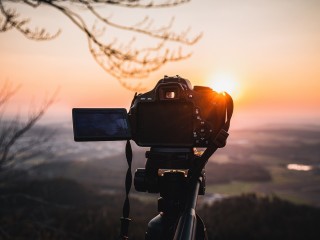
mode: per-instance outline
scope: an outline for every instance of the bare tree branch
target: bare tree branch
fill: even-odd
[[[12,86],[12,85],[9,81],[5,81],[5,82],[1,88],[0,89],[0,107],[2,107],[16,92],[20,89],[20,85],[18,86]]]
[[[127,25],[122,22],[113,21],[111,17],[107,17],[105,11],[102,13],[108,6],[116,6],[128,8],[140,8],[144,9],[173,7],[184,4],[191,0],[165,0],[161,1],[131,0],[27,0],[18,0],[12,1],[0,0],[0,12],[3,16],[0,19],[0,31],[4,32],[12,29],[16,29],[28,38],[38,40],[49,40],[59,36],[60,30],[54,34],[48,34],[44,28],[31,30],[26,26],[29,22],[28,18],[23,19],[13,8],[5,8],[2,2],[7,2],[22,3],[35,8],[44,5],[51,7],[64,15],[72,22],[86,35],[90,52],[98,64],[108,73],[117,79],[124,87],[135,91],[141,87],[141,83],[133,84],[127,80],[146,78],[150,73],[155,71],[167,63],[183,60],[191,56],[191,52],[187,52],[183,51],[183,46],[191,46],[198,42],[201,37],[201,33],[190,38],[190,27],[178,33],[173,31],[174,21],[174,17],[166,24],[156,28],[152,19],[147,16],[133,24]],[[107,43],[103,37],[107,27],[134,34],[146,39],[143,44],[137,42],[135,37],[125,43],[119,43],[117,39],[111,40],[109,35]],[[96,19],[96,23],[90,27],[88,19],[82,13],[88,13]],[[168,43],[172,43],[178,47],[174,47]],[[99,28],[99,24],[104,27]],[[144,43],[147,42],[149,46]]]
[[[30,19],[26,18],[20,18],[20,16],[15,9],[9,9],[11,8],[5,9],[5,8],[2,3],[2,1],[0,1],[0,11],[4,18],[0,18],[0,32],[5,32],[12,29],[15,29],[22,33],[23,35],[29,39],[34,40],[50,40],[55,38],[60,34],[60,30],[58,31],[54,34],[49,34],[44,28],[40,28],[30,29],[27,25],[30,21]]]
[[[44,114],[49,107],[55,102],[58,92],[56,91],[51,97],[45,100],[41,106],[37,109],[33,109],[30,113],[28,119],[24,122],[20,121],[19,114],[14,119],[8,120],[1,118],[0,121],[0,172],[7,168],[11,168],[16,164],[18,160],[27,159],[39,153],[40,149],[39,148],[40,145],[48,141],[49,136],[44,134],[40,134],[35,137],[24,142],[20,142],[19,146],[16,146],[18,141],[33,127]],[[1,99],[5,100],[2,105],[5,105],[10,98],[16,93],[16,88],[10,84],[6,83],[0,90],[1,95]],[[0,112],[3,116],[4,109]]]

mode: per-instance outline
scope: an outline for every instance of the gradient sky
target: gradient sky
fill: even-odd
[[[148,89],[152,88],[163,75],[180,75],[188,79],[195,85],[212,85],[214,81],[231,79],[236,85],[233,94],[235,101],[234,127],[254,126],[270,123],[320,123],[320,1],[316,0],[197,0],[193,0],[191,3],[169,9],[143,10],[112,8],[107,10],[114,18],[124,22],[134,19],[141,20],[141,16],[150,14],[158,24],[166,24],[172,16],[176,17],[175,28],[182,30],[190,26],[194,34],[203,32],[204,36],[197,44],[189,49],[193,52],[192,57],[184,61],[166,65],[143,81]],[[63,15],[47,8],[33,10],[22,5],[16,5],[22,16],[31,17],[33,26],[44,26],[53,31],[61,28],[62,32],[57,39],[45,42],[30,41],[14,30],[0,34],[0,83],[9,80],[15,84],[22,84],[22,88],[12,101],[8,111],[24,112],[60,86],[59,101],[48,112],[45,119],[53,121],[70,120],[72,107],[129,107],[134,93],[125,89],[96,63],[89,52],[85,36]]]

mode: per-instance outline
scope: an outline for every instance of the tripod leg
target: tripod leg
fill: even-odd
[[[197,215],[197,219],[196,234],[196,238],[194,239],[199,240],[208,240],[208,238],[206,228],[203,221],[199,215],[197,213],[196,217]]]
[[[145,237],[145,240],[169,240],[173,238],[174,231],[176,222],[176,217],[175,219],[168,216],[165,215],[167,214],[160,213],[149,222]]]

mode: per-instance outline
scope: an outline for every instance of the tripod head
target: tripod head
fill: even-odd
[[[140,192],[160,193],[160,196],[167,195],[169,183],[174,185],[178,184],[180,188],[186,184],[187,184],[189,171],[195,166],[196,156],[192,148],[151,148],[146,154],[147,161],[146,162],[145,168],[141,168],[137,169],[135,174],[134,181],[134,185],[136,190]],[[204,185],[202,189],[203,189],[202,194],[204,193]]]
[[[146,234],[146,239],[173,239],[180,216],[182,216],[191,198],[193,203],[192,208],[195,208],[196,201],[198,194],[204,195],[205,191],[205,174],[204,169],[202,172],[198,182],[196,192],[190,193],[190,181],[189,174],[196,165],[196,161],[199,160],[192,148],[151,148],[151,150],[146,152],[147,159],[145,168],[140,168],[136,170],[134,178],[134,185],[136,190],[142,192],[157,193],[161,194],[158,200],[158,210],[159,214],[149,222]],[[204,232],[204,227],[202,227],[202,232]]]

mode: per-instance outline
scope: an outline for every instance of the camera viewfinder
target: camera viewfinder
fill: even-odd
[[[174,91],[167,91],[165,95],[166,98],[169,99],[174,99],[176,94],[175,93]]]

